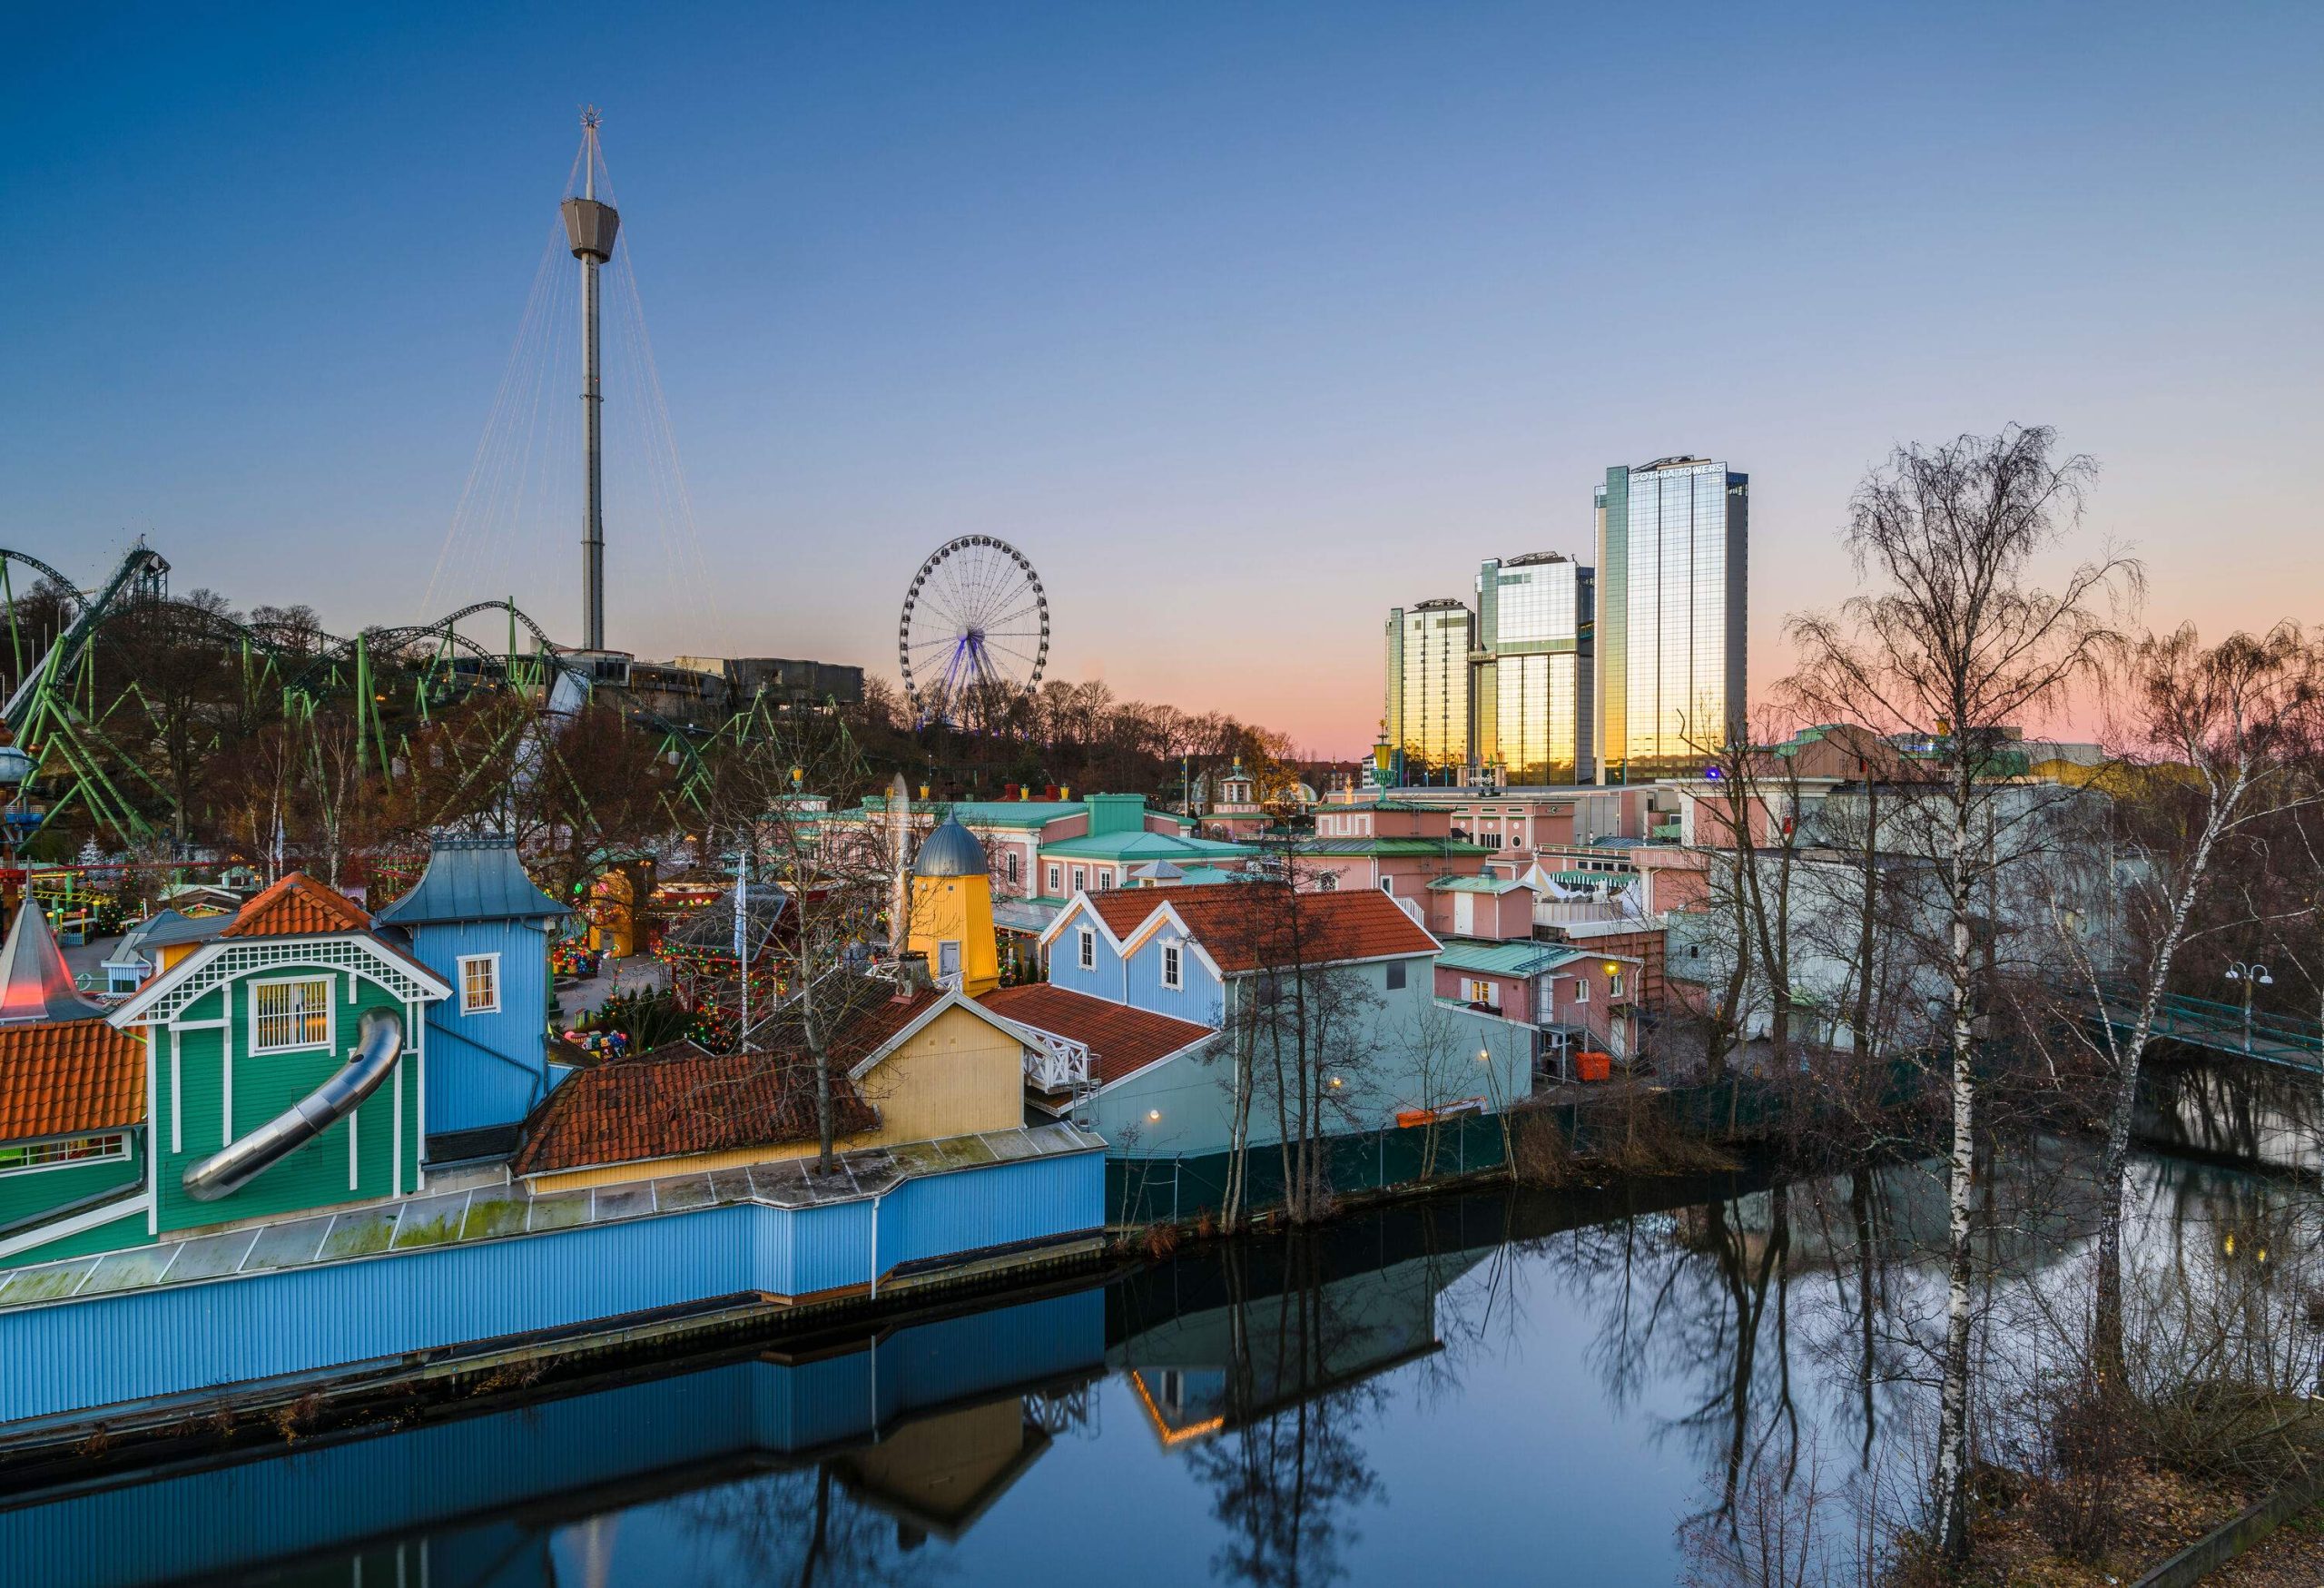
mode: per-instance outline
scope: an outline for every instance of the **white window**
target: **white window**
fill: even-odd
[[[1318,892],[1332,892],[1336,891],[1339,880],[1338,873],[1332,872],[1323,872],[1318,878]]]
[[[119,1132],[67,1138],[0,1148],[0,1176],[84,1163],[123,1160],[128,1157],[127,1134]]]
[[[1099,868],[1096,873],[1096,885],[1098,891],[1108,891],[1113,887],[1114,875],[1110,868]]]
[[[1574,993],[1572,1001],[1578,1004],[1590,1002],[1590,984],[1586,978],[1576,978],[1574,981]]]
[[[1472,977],[1463,981],[1463,998],[1467,1002],[1487,1004],[1497,1008],[1500,1001],[1498,984],[1488,980]]]
[[[1005,871],[1007,881],[1013,886],[1019,883],[1020,879],[1020,855],[1013,849],[1005,853]]]
[[[1081,928],[1078,934],[1078,957],[1079,968],[1086,970],[1095,969],[1095,935],[1093,931],[1088,928]]]
[[[1384,876],[1380,880],[1380,892],[1393,894],[1393,877]]]
[[[1624,996],[1623,984],[1623,973],[1618,971],[1612,973],[1610,978],[1610,999],[1619,1000]]]
[[[1183,989],[1183,966],[1181,947],[1175,943],[1166,943],[1162,948],[1162,984],[1166,989],[1179,990]]]
[[[1087,890],[1088,884],[1088,867],[1078,865],[1072,868],[1072,883],[1077,893]]]
[[[252,986],[254,1054],[330,1047],[331,1040],[331,981],[328,976],[311,979],[259,981]]]
[[[497,953],[459,957],[458,961],[462,1015],[497,1012],[501,1008],[498,975],[500,955]]]
[[[1047,866],[1047,887],[1049,894],[1053,897],[1059,894],[1062,886],[1062,870],[1059,864],[1052,863]]]

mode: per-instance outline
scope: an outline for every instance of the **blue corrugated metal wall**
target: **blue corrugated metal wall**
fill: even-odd
[[[872,1204],[855,1201],[801,1210],[739,1205],[192,1285],[111,1295],[0,1313],[0,1422],[214,1388],[507,1336],[564,1327],[749,1290],[796,1296],[863,1284],[872,1275]],[[906,1182],[881,1204],[879,1264],[883,1272],[905,1262],[1098,1228],[1104,1221],[1104,1159],[1092,1152],[1004,1163]]]
[[[452,1520],[751,1452],[785,1455],[868,1436],[880,1422],[968,1398],[1104,1367],[1104,1293],[1097,1289],[902,1329],[872,1348],[797,1366],[744,1363],[467,1419],[74,1497],[0,1514],[0,1554],[9,1579],[85,1588],[246,1571],[263,1562],[368,1539],[408,1535]]]

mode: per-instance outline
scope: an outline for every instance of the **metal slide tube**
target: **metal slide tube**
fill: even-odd
[[[357,1051],[348,1064],[290,1110],[213,1155],[188,1167],[182,1177],[185,1192],[196,1201],[212,1201],[223,1198],[348,1115],[370,1096],[391,1073],[402,1049],[402,1021],[393,1012],[372,1009],[360,1017]]]

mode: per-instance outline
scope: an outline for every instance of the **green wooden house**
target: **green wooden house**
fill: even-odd
[[[108,1076],[133,1061],[143,1094],[114,1171],[143,1168],[142,1180],[101,1224],[83,1225],[60,1194],[44,1223],[34,1207],[18,1215],[34,1221],[0,1238],[0,1261],[13,1265],[144,1243],[161,1237],[408,1195],[423,1189],[427,1007],[452,994],[441,978],[376,932],[361,908],[314,880],[294,873],[253,899],[226,931],[169,967],[105,1020],[136,1057],[109,1047]],[[12,1109],[11,1089],[58,1082],[9,1070],[0,1059],[0,1119]],[[10,1034],[0,1023],[0,1051]]]

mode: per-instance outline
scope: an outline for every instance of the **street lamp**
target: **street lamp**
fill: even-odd
[[[2272,978],[2266,965],[2237,962],[2231,962],[2225,973],[2227,980],[2242,982],[2243,988],[2243,1051],[2252,1051],[2254,989],[2258,986],[2272,986]]]

